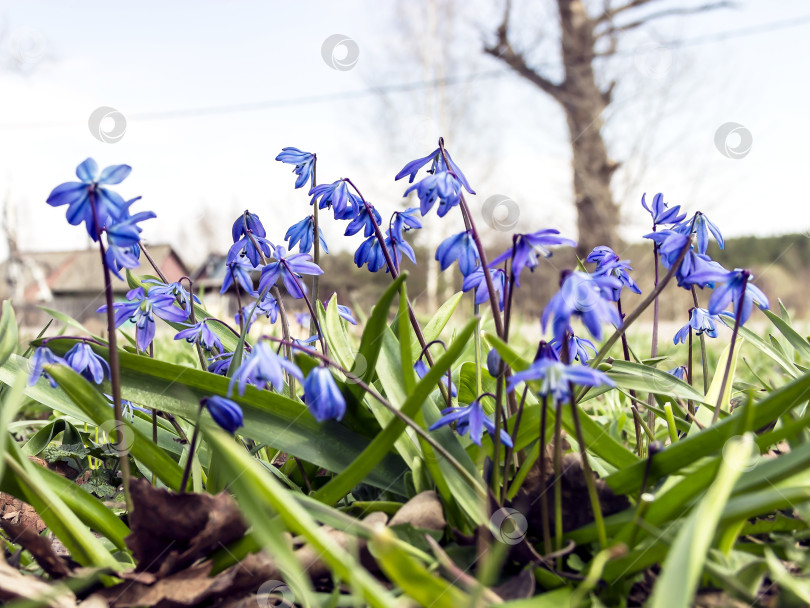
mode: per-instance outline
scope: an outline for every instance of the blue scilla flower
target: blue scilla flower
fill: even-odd
[[[683,249],[690,241],[690,236],[674,230],[662,230],[645,235],[644,238],[653,240],[658,247],[661,263],[667,268],[671,268]]]
[[[598,246],[590,253],[586,259],[587,262],[596,262],[597,265],[594,274],[603,274],[617,278],[622,285],[618,288],[610,288],[611,300],[616,301],[620,300],[622,288],[626,287],[635,293],[640,294],[641,290],[629,274],[632,268],[627,260],[620,260],[618,255],[611,248],[604,246]]]
[[[714,281],[705,279],[706,273],[716,277],[718,273],[722,276],[729,271],[705,254],[700,254],[693,250],[688,251],[675,275],[679,286],[688,289],[694,286],[702,288],[707,287],[714,288]]]
[[[347,219],[355,217],[359,209],[362,204],[360,200],[354,193],[350,192],[348,183],[343,178],[330,184],[324,184],[316,186],[309,190],[309,195],[312,197],[310,203],[317,204],[319,209],[324,209],[333,208],[335,219]]]
[[[445,271],[454,261],[458,261],[459,269],[465,277],[471,274],[479,264],[479,254],[471,231],[468,230],[451,236],[443,241],[439,246],[436,253],[436,260],[440,262],[441,269]]]
[[[642,195],[642,205],[648,211],[652,217],[654,226],[663,225],[670,225],[679,223],[686,217],[686,213],[680,214],[680,204],[670,207],[664,202],[662,193],[658,193],[653,198],[652,207],[648,207],[645,199],[646,193]]]
[[[591,386],[615,386],[615,382],[604,373],[584,365],[571,365],[545,358],[535,360],[527,370],[513,374],[507,381],[508,391],[513,391],[520,382],[543,380],[538,392],[539,396],[552,397],[557,403],[572,399],[571,385]]]
[[[275,261],[265,265],[262,270],[259,286],[260,291],[264,292],[270,289],[280,277],[288,293],[294,298],[304,298],[305,290],[304,284],[298,280],[303,275],[323,275],[321,268],[312,262],[310,254],[300,253],[288,255],[285,247],[277,246],[274,253]]]
[[[254,268],[258,267],[265,258],[272,257],[274,246],[266,237],[266,232],[258,216],[246,211],[233,223],[232,234],[234,243],[229,250],[226,260],[228,264],[235,262],[240,257],[246,257]]]
[[[371,272],[376,272],[386,266],[386,261],[381,247],[379,241],[375,236],[371,236],[362,243],[355,253],[354,261],[358,268],[362,268],[363,264],[367,264],[368,268]]]
[[[31,374],[29,378],[29,386],[33,385],[38,381],[40,377],[45,377],[53,389],[57,386],[56,381],[44,370],[45,366],[54,364],[69,365],[63,358],[58,356],[45,346],[41,346],[36,349],[31,357],[30,362]]]
[[[294,318],[298,325],[303,328],[309,326],[311,321],[311,317],[309,313],[303,312],[299,312],[294,314]]]
[[[208,351],[224,352],[224,349],[220,340],[216,334],[208,327],[206,320],[203,320],[177,333],[173,339],[178,340],[184,339],[190,343],[197,343]]]
[[[248,383],[261,389],[270,386],[279,392],[284,387],[284,371],[303,382],[304,378],[300,370],[296,365],[277,353],[267,341],[261,341],[252,348],[250,355],[246,357],[230,379],[228,394],[232,394],[233,388],[237,384],[239,394],[243,396]]]
[[[712,338],[717,338],[716,322],[720,318],[716,315],[711,315],[707,309],[698,307],[691,310],[689,322],[678,331],[673,340],[674,344],[684,343],[687,341],[690,328],[698,335],[704,334]]]
[[[293,347],[299,346],[303,348],[308,347],[319,340],[319,336],[316,334],[304,339],[293,339],[292,343]]]
[[[724,240],[717,226],[709,220],[707,216],[701,212],[697,212],[692,219],[689,219],[674,227],[674,231],[685,235],[696,234],[697,253],[705,254],[707,250],[709,241],[709,233],[713,236],[722,250],[724,247]]]
[[[430,371],[421,357],[413,366],[415,371],[420,379],[421,379]],[[457,397],[457,387],[447,375],[444,375],[441,381],[449,390],[451,397]]]
[[[46,202],[53,207],[68,204],[66,218],[71,225],[77,225],[84,222],[89,236],[96,242],[101,231],[113,219],[120,218],[125,207],[124,199],[117,193],[105,187],[121,183],[132,170],[128,165],[112,165],[100,171],[95,159],[88,158],[77,167],[76,174],[80,181],[63,183],[52,190]]]
[[[345,305],[337,304],[338,315],[351,324],[356,325],[358,324],[352,313],[351,309]],[[336,298],[336,293],[333,293],[328,300],[324,301],[324,307],[327,309],[332,299],[332,298]]]
[[[602,270],[606,267],[609,267],[613,264],[620,262],[620,256],[613,251],[610,247],[604,246],[597,246],[589,253],[586,259],[586,262],[597,264],[595,271],[597,272]]]
[[[157,217],[152,211],[139,212],[133,215],[129,215],[129,209],[133,203],[137,202],[141,197],[136,198],[126,202],[122,208],[121,215],[117,218],[111,218],[106,227],[107,241],[108,245],[105,255],[106,264],[119,279],[123,280],[120,274],[120,270],[127,268],[133,269],[139,267],[140,244],[140,234],[143,230],[137,223]]]
[[[390,230],[388,230],[385,242],[388,251],[392,253],[394,262],[398,268],[400,267],[403,255],[409,258],[412,263],[416,264],[415,252],[408,242],[391,234]],[[385,272],[388,272],[387,267]]]
[[[294,147],[285,147],[275,158],[276,161],[294,165],[293,172],[298,176],[295,183],[295,188],[301,188],[307,181],[311,180],[316,159],[316,155],[311,153],[306,152]]]
[[[512,271],[515,277],[515,283],[519,286],[519,278],[523,269],[527,267],[532,271],[539,265],[538,255],[549,257],[553,254],[548,248],[552,246],[576,246],[576,242],[570,239],[558,236],[560,232],[554,229],[546,229],[532,233],[515,235],[513,245],[500,255],[490,262],[489,266],[495,266],[514,256]]]
[[[489,299],[488,285],[485,278],[483,268],[479,266],[471,273],[464,278],[461,289],[465,292],[475,288],[475,304],[481,304],[485,302]],[[490,268],[489,271],[498,300],[500,310],[504,309],[504,291],[506,283],[506,274],[502,269],[494,268]]]
[[[569,274],[564,280],[560,289],[552,298],[544,310],[541,320],[543,329],[547,326],[549,319],[552,319],[552,331],[555,338],[560,342],[570,328],[571,318],[575,316],[580,317],[592,336],[598,340],[602,340],[602,323],[610,323],[617,327],[621,324],[621,319],[616,308],[610,299],[613,290],[621,288],[621,283],[617,278],[604,275],[598,275],[577,271]]]
[[[444,151],[448,161],[449,167],[445,163],[441,148],[437,148],[428,155],[410,162],[395,176],[395,181],[409,175],[409,183],[413,183],[416,175],[420,169],[431,162],[431,166],[427,172],[434,175],[441,172],[448,172],[454,175],[463,187],[471,194],[475,194],[463,173],[457,165],[452,159],[448,151]]]
[[[713,281],[716,285],[708,305],[708,312],[713,315],[717,315],[723,312],[731,303],[733,313],[736,317],[741,301],[739,324],[744,324],[750,316],[755,304],[762,310],[767,310],[769,306],[768,298],[761,290],[752,283],[753,276],[748,270],[737,269],[724,273],[718,271],[706,270],[698,278]]]
[[[101,356],[95,353],[89,344],[82,342],[78,342],[66,353],[64,358],[70,367],[90,381],[100,384],[105,378],[110,376],[110,369],[106,360]]]
[[[134,411],[139,411],[146,414],[152,414],[151,410],[135,405],[132,401],[121,398],[122,416],[124,418],[128,418],[132,422],[135,417]],[[112,395],[106,393],[102,393],[108,401],[108,405],[112,408],[115,407]]]
[[[302,253],[308,253],[312,247],[314,240],[314,216],[309,216],[289,228],[286,233],[284,238],[288,241],[288,247],[291,251],[295,245],[299,243],[299,251]],[[318,231],[319,235],[320,246],[324,253],[329,254],[327,245],[323,236],[323,232],[319,227]]]
[[[422,225],[419,208],[409,208],[404,211],[393,212],[390,223],[390,229],[392,233],[401,239],[404,232],[414,229],[421,229]]]
[[[455,175],[445,171],[441,171],[427,176],[419,182],[406,189],[404,196],[408,195],[411,191],[415,191],[420,201],[420,211],[423,216],[428,214],[438,199],[439,203],[437,211],[439,217],[445,216],[451,209],[459,204],[462,185]]]
[[[156,329],[155,315],[169,322],[183,322],[187,320],[189,314],[183,309],[175,306],[175,297],[164,293],[152,293],[152,291],[147,295],[142,288],[138,287],[129,291],[126,295],[127,301],[113,304],[115,312],[115,326],[118,327],[127,321],[133,321],[136,325],[136,343],[139,350],[145,352],[153,341]],[[103,305],[96,312],[106,312],[107,306]]]
[[[208,358],[209,364],[207,368],[209,372],[220,375],[226,375],[233,356],[233,352],[224,352]]]
[[[149,279],[142,281],[152,286],[148,288],[150,295],[169,295],[174,296],[189,316],[194,303],[201,304],[201,302],[197,296],[192,294],[179,282],[164,283],[156,279]]]
[[[253,280],[250,273],[253,268],[252,264],[244,257],[240,257],[229,263],[226,263],[226,269],[222,287],[219,293],[224,294],[234,285],[234,277],[237,283],[247,293],[251,295],[256,295],[253,285]]]
[[[309,373],[304,382],[304,400],[310,413],[320,422],[331,419],[341,420],[345,414],[346,408],[345,399],[341,393],[334,378],[331,373],[326,367],[316,366]]]
[[[452,407],[442,410],[442,417],[430,426],[429,430],[433,431],[456,421],[459,434],[464,435],[468,433],[471,441],[480,447],[484,429],[491,437],[495,432],[495,425],[493,421],[483,410],[480,399],[476,399],[469,405],[462,407]],[[500,441],[504,446],[513,447],[512,439],[504,429],[500,429]]]
[[[201,399],[200,404],[207,409],[214,420],[218,425],[229,433],[234,434],[236,430],[244,425],[243,414],[241,407],[233,401],[222,396],[214,395],[209,397],[205,397]]]
[[[360,205],[359,209],[347,226],[344,236],[350,236],[355,234],[362,230],[365,237],[370,237],[375,234],[375,230],[374,225],[380,226],[381,221],[381,217],[379,213],[373,206]]]
[[[582,365],[586,365],[592,354],[595,355],[597,351],[593,343],[589,340],[574,335],[570,333],[568,335],[568,359],[567,363],[571,364],[577,359]],[[562,360],[562,343],[555,338],[549,344],[556,356],[555,359]]]
[[[687,373],[687,369],[685,365],[682,365],[669,370],[666,372],[682,381],[686,380]]]
[[[236,323],[240,325],[246,323],[248,331],[254,322],[262,315],[269,319],[271,323],[275,323],[277,319],[279,310],[279,305],[277,300],[271,293],[266,293],[263,298],[254,303],[250,303],[242,307],[241,311],[237,312],[235,316]]]

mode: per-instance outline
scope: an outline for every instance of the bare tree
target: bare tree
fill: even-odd
[[[579,236],[578,255],[584,255],[595,245],[617,246],[618,240],[619,211],[611,190],[611,178],[620,164],[610,157],[603,133],[604,112],[612,102],[617,81],[602,82],[599,60],[615,54],[621,37],[660,18],[699,13],[732,5],[724,0],[689,6],[665,6],[665,0],[629,0],[615,7],[609,0],[603,0],[598,11],[582,0],[555,0],[559,26],[559,61],[555,69],[542,69],[529,60],[529,51],[516,48],[510,30],[512,15],[511,0],[506,0],[503,17],[491,43],[485,44],[484,51],[509,66],[517,74],[533,84],[557,102],[565,113],[572,150],[573,183]],[[549,75],[556,72],[562,75],[556,78]]]

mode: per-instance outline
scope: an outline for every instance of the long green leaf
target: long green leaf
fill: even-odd
[[[18,345],[18,331],[16,323],[14,311],[9,300],[4,300],[0,312],[0,365],[4,364],[16,349]]]

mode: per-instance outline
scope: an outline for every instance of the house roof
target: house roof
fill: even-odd
[[[48,292],[53,295],[90,293],[97,294],[104,290],[104,279],[99,252],[94,249],[50,252],[24,252],[19,255],[23,265],[17,279],[21,284],[26,302],[51,299]],[[170,281],[176,280],[188,271],[180,258],[170,245],[156,245],[149,247],[149,253]],[[0,284],[0,296],[4,299],[11,296],[9,281],[5,281]],[[0,264],[0,276],[9,276],[11,270],[10,261],[6,260]],[[114,279],[112,288],[117,292],[124,292],[129,289],[126,283]],[[144,256],[141,255],[142,272],[149,272],[150,268]]]

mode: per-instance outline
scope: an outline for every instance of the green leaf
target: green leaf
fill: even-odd
[[[769,310],[763,311],[770,320],[785,337],[791,345],[795,348],[797,353],[806,361],[810,361],[810,342],[793,329],[786,321]]]
[[[0,312],[0,365],[4,364],[12,354],[16,351],[18,344],[18,331],[16,323],[14,311],[9,300],[4,300]]]
[[[394,599],[354,557],[327,534],[278,481],[229,437],[221,431],[207,425],[204,429],[205,435],[213,450],[230,474],[232,488],[239,499],[240,506],[258,534],[261,541],[269,544],[268,548],[281,549],[285,542],[278,528],[273,529],[274,519],[266,517],[268,512],[277,513],[287,528],[295,534],[300,534],[338,577],[347,583],[372,606],[386,608],[394,605]],[[286,570],[295,589],[309,592],[309,580],[288,550],[282,550],[286,559],[276,560],[280,567]]]
[[[42,306],[39,306],[39,308],[56,320],[61,322],[68,326],[73,327],[77,329],[98,341],[106,343],[107,341],[102,337],[89,331],[84,325],[70,316],[57,310]]]
[[[698,403],[707,402],[705,396],[686,383],[666,372],[650,366],[621,360],[614,360],[611,364],[611,368],[606,372],[609,377],[614,380],[619,388],[657,394],[676,398],[684,401],[691,400]]]
[[[126,420],[120,422],[120,427],[115,421],[114,411],[104,396],[95,389],[87,380],[70,368],[63,365],[51,365],[46,368],[58,385],[97,425],[103,426],[113,432],[121,432],[132,456],[145,465],[170,488],[178,490],[182,476],[182,471],[175,461],[169,456],[147,436],[142,433]]]
[[[747,461],[754,446],[753,435],[749,435],[730,441],[727,445],[727,454],[713,483],[702,500],[687,518],[680,529],[662,566],[661,571],[648,604],[652,608],[689,608],[692,604],[707,554],[713,540],[723,509],[742,470],[731,463]]]
[[[423,328],[423,332],[426,342],[430,342],[438,338],[441,333],[458,306],[463,296],[463,292],[457,292],[441,305],[437,311]],[[415,334],[411,336],[411,352],[419,352],[421,347]]]

